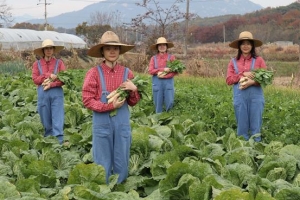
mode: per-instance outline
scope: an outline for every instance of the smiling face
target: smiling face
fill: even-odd
[[[160,54],[161,53],[165,53],[167,50],[167,44],[159,44],[158,43],[157,48]]]
[[[240,45],[240,49],[241,49],[243,55],[247,55],[250,54],[251,51],[253,47],[252,43],[248,40],[243,40]]]
[[[111,62],[115,62],[118,58],[120,53],[120,46],[108,45],[109,46],[104,46],[103,49],[103,55],[106,60]]]

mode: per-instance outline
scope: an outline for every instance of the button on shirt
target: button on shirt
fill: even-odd
[[[149,65],[149,69],[148,70],[149,74],[153,75],[157,75],[158,72],[163,72],[165,67],[167,67],[168,53],[160,54],[159,52],[156,56],[157,62],[157,68],[155,68],[155,63],[154,61],[155,57],[153,56],[150,61]],[[170,78],[174,77],[177,73],[171,72],[164,76],[164,78]],[[171,61],[175,60],[175,56],[173,55],[170,56],[170,61]]]
[[[109,104],[101,102],[100,100],[102,93],[102,87],[99,76],[98,67],[94,67],[88,71],[85,78],[82,91],[82,97],[84,106],[89,109],[98,112],[105,112],[113,110],[114,108],[112,103]],[[104,62],[101,64],[106,85],[106,88],[109,93],[116,89],[123,83],[124,73],[124,67],[118,64],[113,68],[108,67]],[[140,96],[137,91],[133,92],[131,90],[129,97],[127,100],[128,105],[133,106],[140,100]],[[128,79],[132,79],[135,77],[130,69],[128,75]]]
[[[246,57],[245,58],[242,54],[239,60],[236,60],[238,69],[238,74],[236,74],[234,67],[233,61],[231,59],[228,67],[227,72],[226,83],[229,85],[235,84],[239,82],[240,78],[243,77],[243,73],[251,71],[252,59],[253,59],[250,55]],[[262,68],[266,68],[266,66],[265,62],[262,57],[257,56],[256,59],[254,69]]]

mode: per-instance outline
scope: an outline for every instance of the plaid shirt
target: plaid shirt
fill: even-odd
[[[37,86],[42,84],[45,79],[50,77],[50,75],[54,73],[54,69],[56,64],[56,60],[58,59],[52,57],[49,61],[47,61],[43,58],[40,59],[40,62],[43,74],[41,75],[38,68],[38,61],[35,61],[33,65],[32,73],[32,77],[33,81]],[[56,80],[50,84],[50,87],[59,87],[63,85],[62,81]],[[57,73],[65,70],[65,66],[61,59],[58,64],[58,66]]]
[[[242,54],[239,60],[237,60],[237,63],[239,74],[236,74],[235,70],[234,69],[234,65],[232,60],[231,59],[228,65],[226,83],[229,85],[235,84],[239,82],[240,78],[243,77],[243,73],[251,71],[252,58],[251,56],[245,57]],[[262,57],[258,56],[257,55],[254,68],[256,69],[259,68],[266,68],[266,66],[265,62]]]
[[[101,102],[100,100],[102,92],[102,87],[97,66],[92,68],[88,71],[84,80],[82,92],[82,98],[84,106],[89,109],[98,112],[105,112],[113,110],[114,108],[112,103],[109,104]],[[104,62],[100,65],[102,66],[103,74],[105,80],[107,92],[111,92],[117,89],[123,81],[124,73],[124,66],[118,64],[113,68],[108,67]],[[135,92],[131,92],[127,100],[128,105],[133,106],[137,104],[140,99],[140,94],[136,90]],[[134,76],[131,70],[129,70],[128,78],[133,80]]]
[[[168,58],[168,53],[160,54],[159,52],[157,55],[156,53],[157,61],[157,68],[155,68],[154,56],[152,56],[152,57],[149,64],[148,70],[149,74],[153,75],[157,75],[158,72],[163,72],[165,67],[166,67]],[[174,77],[177,73],[171,72],[164,76],[166,77],[163,78],[170,78]],[[175,56],[173,55],[170,56],[170,61],[171,61],[175,60]]]

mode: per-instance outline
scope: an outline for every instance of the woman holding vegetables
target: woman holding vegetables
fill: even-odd
[[[266,68],[266,64],[262,57],[261,57],[256,54],[255,47],[259,47],[263,44],[261,41],[253,38],[252,33],[245,31],[241,32],[238,39],[230,43],[229,46],[238,50],[236,58],[231,59],[228,65],[226,83],[229,85],[233,85],[233,100],[235,115],[237,123],[237,136],[243,136],[246,141],[252,136],[261,132],[263,109],[264,111],[264,97],[263,90],[261,86],[255,79],[255,73],[252,71],[259,68]],[[261,141],[261,135],[254,136],[254,141]]]
[[[119,38],[113,31],[108,31],[104,33],[100,39],[100,43],[90,48],[87,55],[98,58],[104,57],[104,61],[98,65],[90,69],[86,74],[83,85],[82,94],[83,103],[85,107],[93,111],[93,137],[92,142],[94,162],[104,167],[106,172],[106,181],[109,182],[110,175],[115,174],[119,174],[118,183],[122,182],[127,178],[128,174],[129,158],[131,142],[130,112],[128,106],[133,106],[137,104],[140,99],[137,86],[130,80],[134,78],[132,71],[117,62],[119,55],[131,50],[135,46],[120,43]],[[119,97],[120,93],[114,92],[119,88],[128,91],[129,95],[124,99]],[[115,115],[110,115],[111,111],[118,109]],[[108,96],[110,100],[108,103]],[[113,92],[115,94],[109,94]]]
[[[34,53],[40,57],[40,59],[34,62],[32,70],[32,77],[33,81],[37,86],[38,98],[37,105],[37,109],[42,123],[45,131],[44,136],[55,136],[58,140],[61,145],[63,142],[64,110],[64,95],[62,87],[63,83],[57,78],[57,73],[65,70],[65,66],[62,60],[54,58],[54,54],[62,50],[65,47],[63,46],[54,45],[53,40],[47,39],[42,42],[42,46],[34,50]]]
[[[174,44],[170,42],[167,42],[166,38],[160,36],[155,44],[151,45],[150,49],[157,51],[157,54],[151,58],[148,69],[148,73],[152,75],[152,90],[155,109],[155,113],[159,113],[163,112],[163,106],[165,106],[165,110],[168,111],[173,107],[174,101],[174,77],[178,72],[171,72],[170,68],[167,66],[167,62],[175,60],[175,56],[168,53],[167,50],[170,48],[174,47]]]

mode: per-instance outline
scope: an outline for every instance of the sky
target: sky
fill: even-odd
[[[7,5],[12,9],[10,10],[14,17],[17,16],[29,15],[36,18],[44,18],[45,14],[45,1],[47,5],[46,8],[47,13],[47,17],[51,17],[56,16],[63,13],[75,11],[80,10],[85,7],[92,4],[101,1],[99,0],[0,0],[0,3],[5,1]],[[249,0],[254,3],[258,4],[265,8],[268,7],[272,7],[285,6],[291,4],[297,0]],[[207,1],[203,0],[201,1]],[[209,1],[211,0],[206,0]]]

